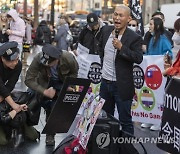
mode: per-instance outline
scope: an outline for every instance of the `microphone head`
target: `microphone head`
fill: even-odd
[[[115,29],[115,38],[118,38],[119,33],[119,29]]]

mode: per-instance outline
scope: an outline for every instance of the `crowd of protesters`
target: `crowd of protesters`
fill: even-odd
[[[26,128],[28,133],[31,132],[34,137],[25,135],[33,140],[39,139],[39,132],[32,127],[28,127],[25,119],[18,128],[13,125],[13,119],[20,113],[26,112],[28,107],[26,104],[19,104],[12,99],[11,93],[17,83],[22,67],[22,61],[23,65],[27,65],[28,56],[32,51],[36,54],[27,71],[25,83],[31,92],[39,94],[40,100],[46,102],[45,108],[48,119],[53,103],[48,108],[49,100],[57,99],[57,92],[59,92],[66,76],[77,77],[78,71],[78,66],[75,56],[79,54],[76,50],[79,43],[89,49],[89,54],[100,55],[102,66],[102,78],[100,90],[100,96],[106,100],[103,110],[113,115],[116,104],[118,110],[120,123],[123,130],[133,134],[134,132],[131,114],[131,104],[134,93],[133,72],[133,63],[141,63],[143,59],[143,55],[165,55],[164,62],[165,68],[164,75],[169,76],[180,75],[180,53],[178,47],[177,56],[173,52],[173,46],[180,46],[180,18],[175,21],[174,28],[174,35],[164,27],[164,16],[160,11],[153,14],[149,24],[149,31],[142,37],[138,27],[139,21],[131,17],[131,10],[123,4],[115,8],[113,16],[113,25],[107,25],[94,13],[87,14],[87,23],[84,27],[80,27],[81,31],[79,31],[77,41],[73,43],[71,29],[76,26],[68,22],[64,16],[60,16],[58,26],[51,25],[45,20],[41,21],[33,34],[32,20],[27,17],[19,17],[17,11],[12,9],[6,13],[0,13],[0,70],[0,113],[0,145],[7,144],[8,140],[13,136],[13,130],[19,130],[15,139],[15,146],[19,146],[20,143],[24,141],[22,134],[25,132],[21,130]],[[54,134],[47,134],[46,139],[46,145],[55,145]],[[151,130],[159,130],[159,126],[155,126],[150,124],[142,124],[141,127],[151,127]],[[171,59],[167,61],[167,50],[169,58]],[[8,106],[7,111],[3,106]],[[175,63],[171,63],[175,58]],[[7,127],[9,132],[5,131]],[[73,50],[73,55],[70,51]],[[11,73],[11,76],[7,76]]]

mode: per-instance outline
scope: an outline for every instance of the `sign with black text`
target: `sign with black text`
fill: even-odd
[[[180,78],[173,78],[168,85],[166,90],[165,99],[164,109],[162,117],[162,121],[161,130],[159,134],[159,138],[161,142],[158,142],[157,146],[161,149],[174,154],[179,154],[180,152],[180,91],[178,90],[180,86]]]

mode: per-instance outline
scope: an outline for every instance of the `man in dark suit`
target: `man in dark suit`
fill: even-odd
[[[132,134],[134,133],[134,131],[131,114],[131,109],[132,99],[134,95],[133,69],[133,63],[141,63],[143,59],[142,40],[140,36],[128,28],[127,27],[128,23],[130,19],[130,9],[124,5],[121,5],[116,8],[114,12],[113,17],[114,26],[107,26],[103,27],[102,32],[102,36],[100,39],[100,46],[101,50],[100,55],[102,62],[103,66],[102,71],[102,80],[100,90],[100,96],[106,100],[104,107],[103,107],[105,111],[113,115],[114,113],[115,103],[117,106],[119,117],[120,123],[123,130]]]

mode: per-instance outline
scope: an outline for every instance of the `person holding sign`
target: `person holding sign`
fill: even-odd
[[[142,41],[141,37],[136,33],[127,27],[130,20],[131,19],[130,14],[130,10],[126,5],[121,5],[116,7],[114,12],[113,17],[114,26],[104,26],[102,30],[102,36],[100,39],[100,56],[103,63],[102,74],[102,78],[100,90],[100,95],[105,101],[103,108],[105,111],[113,115],[114,115],[114,109],[116,103],[118,111],[120,123],[122,126],[122,130],[132,134],[134,133],[134,129],[132,121],[131,112],[131,106],[133,97],[135,93],[133,78],[133,64],[136,63],[140,64],[143,60]]]
[[[34,58],[27,71],[25,79],[25,83],[27,87],[28,87],[39,94],[39,98],[46,112],[46,121],[48,120],[49,116],[57,98],[58,94],[59,90],[60,91],[64,81],[66,77],[72,77],[76,78],[77,76],[78,70],[78,66],[77,62],[72,54],[68,52],[64,51],[64,52],[52,45],[48,44],[47,44],[45,45],[44,45],[41,52]],[[46,145],[55,145],[54,134],[47,134],[46,137]],[[73,89],[69,89],[67,90],[71,90]]]
[[[101,30],[104,25],[105,25],[98,17],[95,13],[91,13],[87,15],[87,26],[84,27],[82,31],[81,31],[78,39],[78,43],[79,43],[85,47],[89,49],[89,54],[91,54],[98,55],[99,53],[99,39],[101,35]],[[77,52],[76,54],[78,54]]]

